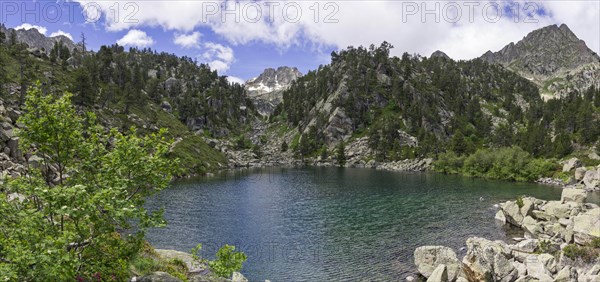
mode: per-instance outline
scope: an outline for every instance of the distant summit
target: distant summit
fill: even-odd
[[[448,55],[443,52],[439,50],[438,50],[434,52],[433,52],[430,57],[432,58],[439,57],[447,59],[451,59]]]
[[[257,77],[249,80],[244,84],[248,95],[253,99],[258,110],[263,115],[270,115],[278,104],[282,102],[282,93],[297,79],[303,75],[297,68],[293,67],[282,66],[276,69],[270,68],[265,69],[263,73]]]
[[[27,45],[29,49],[36,49],[44,53],[49,54],[52,49],[57,42],[61,42],[65,46],[71,51],[78,47],[74,42],[65,36],[61,35],[56,36],[52,37],[48,37],[38,31],[37,29],[33,28],[27,30],[21,29],[16,30],[12,28],[7,28],[0,24],[0,31],[6,34],[6,40],[9,40],[10,34],[14,31],[16,35],[17,41],[23,43]]]
[[[516,43],[510,43],[498,52],[487,52],[480,58],[488,62],[501,64],[538,84],[542,90],[542,94],[553,95],[562,95],[574,90],[583,90],[592,85],[597,85],[600,80],[600,56],[587,47],[584,41],[579,39],[570,29],[567,25],[563,24],[559,26],[555,25],[548,26],[531,32],[520,41]]]

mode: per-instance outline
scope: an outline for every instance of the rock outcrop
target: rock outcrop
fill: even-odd
[[[446,277],[452,281],[457,278],[461,270],[461,265],[455,252],[450,248],[442,246],[424,246],[416,249],[414,253],[415,264],[416,264],[419,271],[422,275],[428,278],[434,276],[441,276],[439,266],[443,265],[443,271],[446,272]],[[435,273],[437,269],[438,273]]]
[[[460,270],[456,277],[450,270],[455,268],[454,251],[442,246],[428,246],[416,248],[414,256],[415,263],[421,275],[432,281],[464,281],[502,281],[506,282],[521,281],[600,281],[600,257],[592,258],[588,261],[571,259],[573,254],[568,255],[562,250],[571,244],[586,245],[581,248],[596,248],[589,244],[600,237],[600,206],[586,202],[585,190],[565,189],[560,201],[544,201],[529,197],[525,197],[516,201],[509,201],[500,205],[500,210],[497,219],[506,219],[505,223],[521,228],[525,233],[525,239],[521,238],[515,244],[509,244],[502,241],[492,241],[482,238],[474,237],[466,240],[466,254],[459,264]],[[597,248],[595,252],[600,252]]]

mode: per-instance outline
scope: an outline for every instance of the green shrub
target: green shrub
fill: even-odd
[[[244,262],[247,260],[247,256],[242,252],[235,252],[235,246],[226,245],[219,249],[216,255],[216,259],[208,262],[210,267],[214,273],[221,277],[227,278],[231,277],[233,272],[242,270],[243,261]]]
[[[448,173],[453,174],[461,172],[464,162],[464,157],[458,155],[452,151],[448,151],[439,155],[437,160],[434,163],[434,167],[436,171],[444,173]]]
[[[518,196],[516,200],[516,203],[519,208],[522,208],[524,206],[523,197],[524,196]]]
[[[467,176],[494,179],[500,179],[516,181],[533,181],[541,177],[548,176],[556,169],[556,165],[552,161],[534,158],[528,153],[518,147],[506,147],[497,149],[480,149],[466,157],[459,156],[452,151],[440,154],[434,165],[436,170],[440,172],[451,173],[460,173]]]
[[[591,262],[598,257],[598,252],[593,248],[589,246],[581,246],[574,244],[570,244],[562,249],[565,256],[573,260],[581,259],[582,260],[587,263]]]

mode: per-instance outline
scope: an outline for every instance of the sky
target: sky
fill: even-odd
[[[380,45],[385,40],[393,45],[392,55],[400,56],[405,52],[427,56],[438,49],[455,59],[471,59],[480,56],[488,50],[497,51],[510,42],[516,42],[533,30],[552,24],[565,24],[596,53],[600,53],[600,0],[575,1],[543,1],[533,2],[508,0],[486,1],[395,1],[361,0],[327,1],[305,0],[298,1],[256,0],[233,1],[229,0],[166,0],[124,1],[117,0],[23,1],[1,0],[0,5],[0,21],[8,27],[28,29],[34,28],[48,36],[65,35],[77,42],[81,40],[81,33],[85,34],[88,49],[96,50],[103,45],[118,44],[131,47],[150,48],[196,59],[200,63],[206,63],[223,75],[227,75],[231,81],[241,82],[259,75],[266,68],[284,66],[297,67],[303,74],[330,62],[330,52],[352,46]]]

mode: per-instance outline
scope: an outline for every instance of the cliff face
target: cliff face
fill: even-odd
[[[297,68],[283,66],[276,69],[270,68],[266,69],[261,75],[246,82],[245,87],[248,95],[254,102],[258,111],[262,115],[270,115],[276,106],[282,102],[283,97],[282,95],[283,91],[289,88],[293,81],[303,76],[302,75]]]
[[[509,44],[499,51],[494,53],[489,51],[480,57],[487,62],[501,64],[536,83],[545,97],[561,97],[574,90],[582,91],[593,85],[599,86],[600,82],[600,57],[572,32],[567,25],[563,24],[561,26],[553,25],[536,30],[530,33],[519,42]]]

